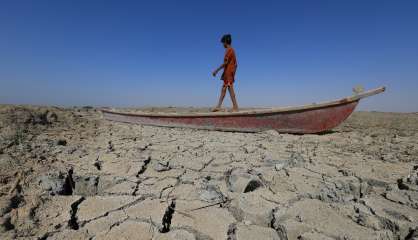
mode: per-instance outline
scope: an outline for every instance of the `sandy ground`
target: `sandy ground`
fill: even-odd
[[[238,133],[131,125],[104,121],[94,108],[70,108],[11,106],[2,105],[0,112],[0,239],[232,239],[418,239],[418,114],[357,112],[331,133],[312,135],[290,135],[269,131],[258,133]]]

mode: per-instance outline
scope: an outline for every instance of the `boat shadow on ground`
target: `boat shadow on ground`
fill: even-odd
[[[340,133],[343,131],[333,130],[327,130],[322,132],[316,133],[310,133],[308,134],[323,136],[321,135],[326,135],[338,133]],[[306,133],[285,133],[287,134],[299,136],[306,135]]]

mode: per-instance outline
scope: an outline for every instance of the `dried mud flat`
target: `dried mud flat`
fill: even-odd
[[[237,240],[252,239],[418,239],[418,114],[407,114],[356,112],[341,126],[329,133],[316,135],[288,135],[270,131],[258,133],[236,133],[130,125],[105,121],[95,108],[70,108],[11,106],[2,105],[0,112],[0,239],[233,239]]]

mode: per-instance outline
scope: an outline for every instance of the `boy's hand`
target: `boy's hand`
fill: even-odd
[[[212,75],[215,77],[218,71],[216,70],[214,71],[213,71]]]

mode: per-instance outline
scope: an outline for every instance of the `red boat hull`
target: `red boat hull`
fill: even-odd
[[[255,132],[273,129],[283,133],[317,133],[329,130],[337,126],[345,120],[354,110],[360,100],[361,99],[381,93],[385,91],[385,87],[382,87],[359,93],[358,91],[352,96],[338,100],[293,107],[247,110],[239,112],[225,113],[166,113],[140,112],[134,113],[113,111],[106,109],[101,110],[105,119],[121,122],[134,123],[149,125],[171,127],[181,127],[203,129],[228,131]]]
[[[149,116],[130,113],[120,113],[109,111],[103,111],[105,119],[121,122],[134,123],[148,125],[171,127],[182,127],[213,130],[250,132],[255,132],[273,129],[283,133],[315,133],[327,131],[337,126],[347,118],[354,110],[359,101],[354,101],[330,106],[289,111],[268,113],[237,115],[209,116],[184,116],[180,117],[176,116]]]

